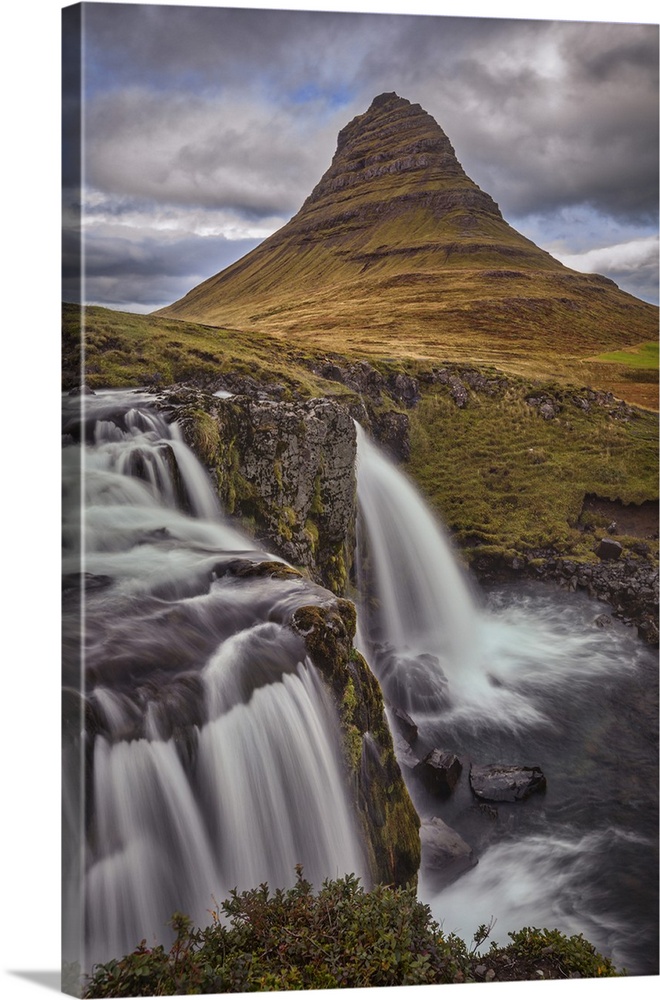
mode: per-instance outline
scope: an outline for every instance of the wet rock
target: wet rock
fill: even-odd
[[[88,385],[84,384],[83,385],[74,387],[69,391],[68,395],[73,397],[81,395],[95,395],[95,393]]]
[[[601,628],[611,628],[613,624],[613,620],[610,615],[602,614],[597,617],[594,621],[594,624]]]
[[[405,414],[395,411],[387,411],[383,413],[374,413],[371,418],[371,432],[378,443],[389,456],[396,462],[406,462],[410,457],[409,417]]]
[[[600,559],[613,560],[618,560],[622,554],[623,548],[621,543],[609,538],[603,538],[600,542],[596,550],[596,554]]]
[[[390,715],[394,725],[408,743],[412,744],[417,740],[418,734],[418,728],[416,724],[409,714],[405,710],[395,707],[390,709]]]
[[[422,865],[425,877],[434,891],[449,884],[465,872],[477,864],[477,860],[472,849],[459,834],[437,816],[423,822],[420,829],[422,856]]]
[[[415,884],[420,861],[419,819],[406,788],[394,751],[392,737],[385,712],[381,688],[365,660],[351,645],[356,626],[355,606],[344,598],[296,608],[289,621],[289,626],[304,642],[310,657],[328,685],[338,710],[341,727],[344,763],[347,770],[347,784],[364,837],[369,869],[374,883]]]
[[[435,712],[449,704],[449,687],[447,679],[441,667],[438,657],[428,653],[413,655],[406,655],[385,644],[380,645],[376,644],[373,649],[371,665],[379,680],[388,702],[400,709],[410,713],[425,712]]]
[[[249,532],[260,544],[297,567],[307,569],[314,580],[336,593],[343,593],[348,582],[355,546],[356,494],[355,469],[356,444],[355,427],[347,409],[327,399],[313,399],[298,404],[242,395],[224,399],[198,393],[198,398],[176,414],[187,441],[216,481],[219,498],[226,512],[246,520]]]
[[[396,732],[393,735],[393,740],[396,758],[399,764],[404,766],[412,771],[420,762],[420,758],[415,754],[407,740],[399,733]]]
[[[472,765],[469,777],[470,785],[474,794],[479,798],[492,802],[512,802],[524,800],[529,797],[532,793],[545,790],[546,786],[546,779],[540,768],[536,766],[486,765]]]
[[[462,770],[462,765],[458,757],[451,752],[435,748],[426,755],[414,769],[414,773],[418,776],[429,791],[444,798],[450,795],[458,783]]]

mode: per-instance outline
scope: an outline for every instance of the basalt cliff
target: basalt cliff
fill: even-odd
[[[611,280],[570,270],[507,224],[494,200],[465,174],[445,133],[426,111],[393,93],[384,93],[341,130],[332,163],[293,219],[248,255],[190,291],[182,299],[159,311],[159,315],[226,327],[261,331],[325,349],[355,349],[369,355],[402,346],[409,355],[425,356],[449,348],[455,357],[467,349],[471,356],[501,363],[556,348],[578,357],[656,337],[657,309],[620,290]]]

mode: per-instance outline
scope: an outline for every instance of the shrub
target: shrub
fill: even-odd
[[[544,978],[615,975],[614,967],[580,936],[567,939],[557,931],[549,932],[527,928],[512,937],[512,944],[501,950],[494,945],[486,957],[475,956],[457,936],[444,934],[426,904],[419,902],[413,889],[379,886],[366,892],[355,875],[325,881],[317,893],[298,867],[294,888],[271,892],[266,884],[247,892],[233,892],[212,915],[212,923],[205,929],[194,928],[188,918],[178,913],[171,922],[176,937],[169,951],[162,946],[148,948],[144,940],[133,953],[94,968],[84,990],[84,997],[128,997],[138,995],[162,995],[451,983],[499,979],[532,979],[536,968],[542,969]],[[482,926],[475,935],[475,944],[481,944],[491,929]]]

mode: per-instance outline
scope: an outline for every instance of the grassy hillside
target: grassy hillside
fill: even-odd
[[[426,391],[420,404],[412,414],[412,445],[409,471],[431,504],[439,511],[458,545],[471,557],[484,554],[513,555],[550,547],[558,554],[590,559],[611,518],[595,517],[583,510],[586,498],[593,495],[628,506],[630,515],[634,515],[639,505],[658,497],[657,417],[643,411],[620,407],[603,395],[593,399],[583,391],[549,382],[534,382],[509,377],[496,391],[471,391],[463,409],[456,405],[448,386],[440,385]],[[637,538],[647,536],[648,551],[657,553],[657,540],[636,525],[634,516],[623,517],[617,538],[634,558]]]
[[[294,389],[306,396],[322,394],[323,380],[315,378],[298,359],[304,354],[288,349],[267,335],[258,335],[96,307],[85,308],[72,304],[63,305],[62,388],[70,389],[80,384],[81,360],[80,344],[84,326],[84,380],[90,388],[138,386],[164,386],[183,381],[207,381],[228,372],[249,376],[262,383],[280,383],[288,390]]]
[[[585,496],[595,496],[633,506],[658,499],[658,423],[656,414],[620,406],[607,396],[584,392],[583,370],[577,366],[573,377],[535,378],[481,363],[466,366],[456,361],[444,369],[461,380],[466,392],[465,406],[456,405],[449,382],[435,379],[441,364],[391,356],[372,361],[383,377],[400,372],[418,378],[423,395],[418,407],[406,411],[410,420],[412,450],[408,470],[470,559],[480,554],[515,554],[545,547],[580,558],[593,558],[594,541],[605,532],[604,518],[580,518]],[[189,380],[210,387],[229,374],[244,375],[263,385],[280,385],[280,398],[331,396],[359,401],[344,385],[314,376],[310,366],[327,355],[292,343],[285,345],[269,336],[211,328],[154,316],[142,316],[93,307],[84,310],[86,379],[91,388],[166,384]],[[78,385],[80,308],[64,306],[64,389]],[[637,371],[657,375],[657,369],[604,360],[592,363],[594,372],[617,364],[630,375]],[[634,529],[628,539],[620,537],[633,557],[635,539],[644,538],[652,553],[657,551],[657,541]],[[633,358],[653,359],[651,350],[631,352]],[[556,362],[554,368],[571,373],[570,364]],[[392,398],[383,397],[383,408],[396,408]]]

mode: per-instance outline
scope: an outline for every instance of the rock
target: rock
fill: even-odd
[[[465,386],[459,378],[455,376],[449,377],[450,394],[458,408],[463,408],[467,405],[468,399],[468,392]]]
[[[415,742],[418,736],[418,727],[414,721],[407,712],[399,708],[395,707],[390,709],[390,715],[395,726],[408,743],[411,744]]]
[[[82,395],[95,395],[95,393],[88,385],[84,384],[80,386],[72,388],[67,395],[72,396],[72,397]]]
[[[555,418],[560,411],[560,403],[556,400],[544,394],[537,396],[531,396],[527,398],[526,402],[537,411],[540,416],[545,420],[550,420]]]
[[[530,796],[533,792],[545,790],[546,786],[546,780],[540,768],[536,766],[487,765],[483,766],[472,765],[469,777],[470,785],[473,792],[478,798],[493,802],[511,802],[523,800]]]
[[[413,771],[420,778],[429,791],[445,798],[451,795],[459,780],[462,770],[462,766],[458,757],[450,751],[445,751],[435,748],[423,758]]]
[[[420,763],[419,757],[415,754],[407,740],[399,733],[394,733],[393,738],[395,753],[398,763],[412,770]]]
[[[613,620],[610,615],[605,614],[601,614],[594,620],[594,624],[601,628],[610,628],[613,624]]]
[[[364,838],[370,874],[374,883],[402,885],[415,884],[420,861],[419,819],[405,785],[396,759],[380,686],[365,660],[351,645],[356,625],[355,606],[345,599],[333,599],[329,598],[323,605],[309,605],[296,608],[288,622],[289,626],[304,642],[310,656],[329,688],[339,712],[348,790],[351,795]]]
[[[314,580],[339,595],[345,591],[355,550],[356,493],[355,470],[356,440],[354,424],[346,408],[326,399],[314,399],[301,403],[280,402],[245,395],[224,399],[201,393],[191,406],[175,413],[189,444],[215,480],[224,510],[249,522],[249,532],[261,544],[295,566],[307,569]]]
[[[622,554],[623,548],[621,543],[609,538],[603,538],[600,542],[596,550],[596,554],[600,559],[611,560],[618,560]]]
[[[412,408],[416,406],[421,398],[418,381],[412,377],[402,373],[398,373],[389,377],[387,384],[389,393],[395,401],[402,403],[408,408]]]
[[[407,414],[391,410],[381,413],[372,413],[371,418],[371,427],[372,435],[378,443],[395,462],[404,462],[409,460],[410,455],[409,419]]]
[[[400,653],[384,643],[375,647],[372,654],[372,666],[389,704],[410,713],[425,712],[435,712],[449,704],[449,685],[438,658],[432,654],[425,653],[416,655]]]
[[[420,829],[422,864],[425,880],[429,882],[432,889],[436,891],[449,884],[465,872],[477,864],[477,860],[472,849],[459,834],[437,816],[423,822]]]

